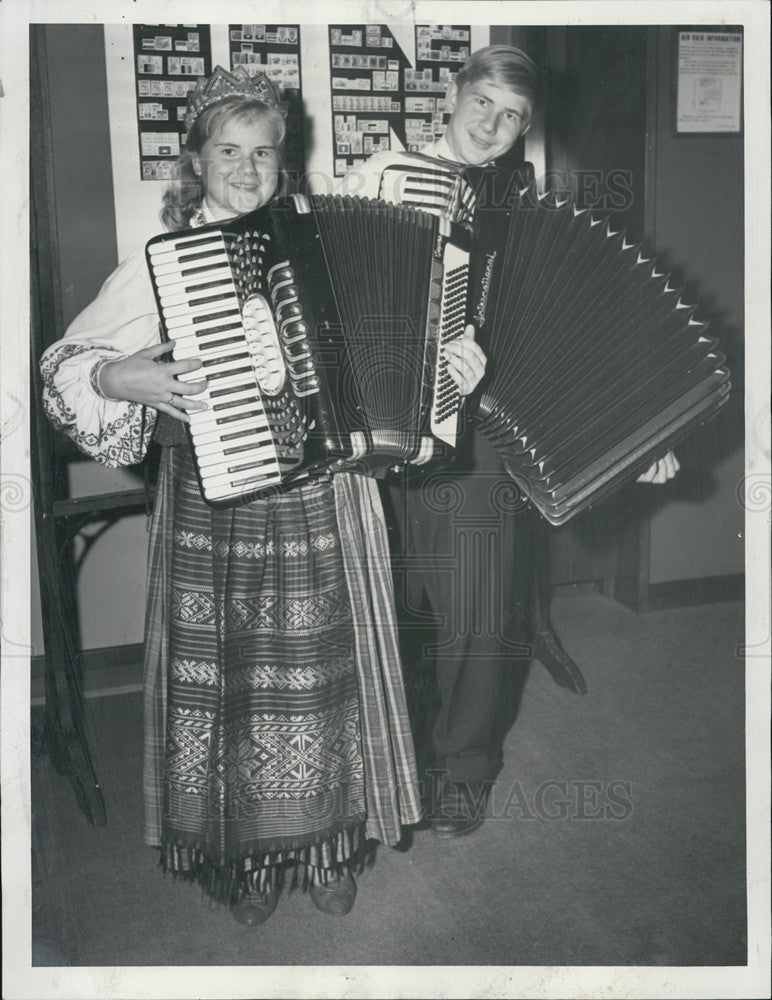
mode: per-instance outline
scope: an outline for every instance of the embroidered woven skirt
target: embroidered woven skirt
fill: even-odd
[[[419,797],[396,649],[391,594],[379,585],[388,575],[385,546],[373,553],[372,538],[383,534],[373,487],[346,476],[320,481],[235,509],[213,510],[201,499],[188,446],[165,448],[151,538],[145,680],[145,839],[161,846],[164,866],[200,879],[218,895],[233,897],[288,859],[327,870],[355,855],[368,835],[394,844],[401,824],[420,819]]]

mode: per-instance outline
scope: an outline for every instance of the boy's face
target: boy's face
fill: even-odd
[[[465,84],[460,91],[453,81],[448,90],[448,100],[451,113],[445,137],[457,161],[473,165],[483,165],[495,160],[510,150],[519,137],[525,133],[530,125],[533,107],[529,98],[498,83],[492,78],[483,78],[473,83]]]

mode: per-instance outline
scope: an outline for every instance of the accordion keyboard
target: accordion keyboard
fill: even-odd
[[[456,442],[458,416],[461,398],[457,385],[449,372],[445,353],[441,346],[462,335],[465,327],[469,265],[469,254],[453,244],[447,242],[444,253],[443,278],[439,320],[438,346],[434,384],[434,397],[431,412],[431,429],[433,436],[454,447]]]
[[[244,322],[222,233],[216,232],[194,233],[148,246],[148,255],[165,330],[174,343],[173,360],[199,359],[204,367],[178,377],[183,381],[193,382],[207,378],[207,389],[193,398],[208,403],[208,409],[190,413],[190,431],[205,499],[215,502],[281,482],[281,469],[258,381],[258,374],[269,384],[283,382],[280,361],[269,347],[275,339],[270,310],[251,309],[249,323]]]

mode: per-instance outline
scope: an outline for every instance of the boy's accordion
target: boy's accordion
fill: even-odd
[[[523,189],[509,211],[477,209],[470,317],[489,360],[474,421],[504,459],[505,467],[548,522],[558,525],[645,469],[683,435],[713,414],[729,398],[729,374],[716,341],[705,336],[706,325],[694,319],[694,310],[635,245],[611,230],[608,220],[550,196],[539,197],[533,184]]]
[[[424,212],[382,202],[338,196],[294,196],[229,221],[157,237],[147,244],[147,258],[165,335],[174,341],[173,359],[200,359],[203,367],[180,378],[191,381],[207,378],[206,411],[191,412],[189,429],[203,496],[212,504],[239,504],[266,490],[327,469],[371,472],[406,461],[424,461],[454,445],[460,396],[448,371],[440,344],[464,332],[470,233]]]

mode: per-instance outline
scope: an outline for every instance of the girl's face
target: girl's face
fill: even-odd
[[[193,169],[202,179],[206,204],[214,219],[223,220],[254,210],[270,201],[277,191],[280,173],[280,156],[276,143],[275,128],[268,118],[255,118],[244,120],[233,118],[218,128],[204,144],[200,153],[193,159]]]

